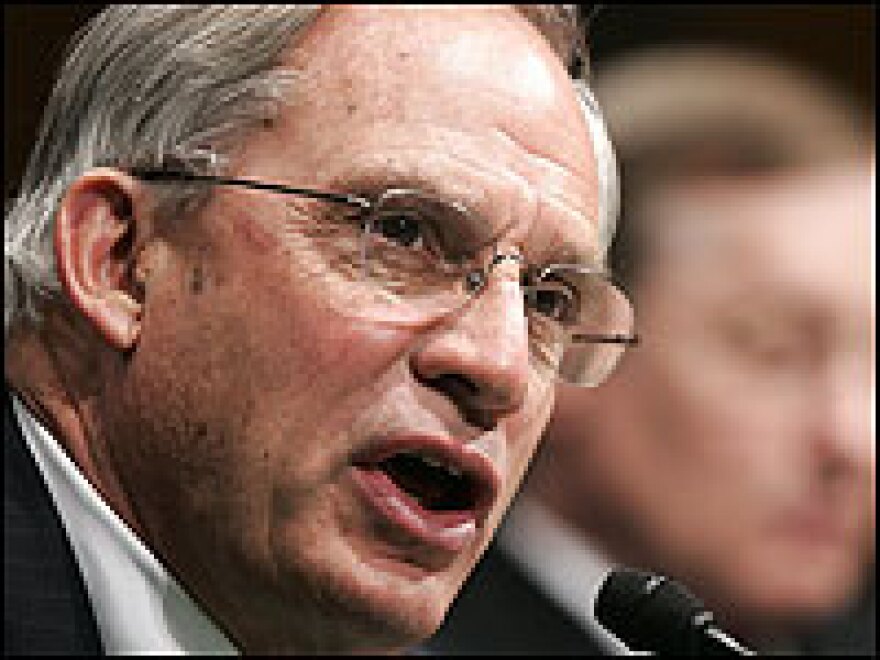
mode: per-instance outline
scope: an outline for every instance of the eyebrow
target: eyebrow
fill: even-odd
[[[374,200],[384,192],[396,188],[417,190],[447,202],[461,205],[470,214],[490,225],[491,221],[475,202],[475,196],[461,195],[462,189],[439,181],[433,177],[418,173],[408,172],[390,168],[377,167],[343,172],[320,184],[341,194]],[[580,265],[599,270],[607,270],[604,251],[598,247],[592,248],[575,242],[568,237],[545,248],[529,250],[527,245],[523,251],[541,253],[540,261],[535,261],[533,265],[544,266],[552,264],[565,264]],[[497,240],[518,223],[521,219],[515,218],[499,229],[493,240]],[[578,226],[590,224],[590,220],[578,213]]]
[[[554,225],[552,229],[555,234],[552,239],[540,241],[532,241],[533,250],[538,256],[541,264],[556,264],[581,265],[596,270],[608,272],[607,261],[607,250],[603,250],[599,245],[590,245],[588,241],[576,241],[571,231],[563,231],[573,225],[576,232],[585,233],[583,228],[592,225],[590,217],[577,212],[572,218],[573,222],[562,225]]]
[[[477,204],[475,195],[461,194],[465,190],[440,181],[436,178],[417,173],[405,173],[398,170],[388,170],[377,168],[342,174],[328,180],[327,185],[334,190],[341,191],[345,194],[364,198],[373,202],[381,195],[389,190],[400,189],[413,190],[435,198],[447,204],[459,206],[470,216],[485,223],[485,225],[493,229],[491,238],[486,241],[487,246],[497,240],[510,229],[511,223],[507,223],[496,231],[492,219]]]
[[[564,265],[562,264],[577,265],[581,265],[593,269],[605,272],[608,270],[604,252],[598,248],[594,250],[586,249],[575,245],[568,241],[565,241],[557,245],[554,245],[549,251],[551,257],[542,259],[547,265],[551,264]]]
[[[410,189],[425,193],[451,204],[460,205],[477,217],[486,217],[475,209],[475,204],[464,196],[455,193],[450,186],[439,183],[435,178],[416,173],[403,173],[398,171],[375,169],[340,174],[321,184],[322,189],[327,188],[342,192],[342,194],[370,199],[374,199],[386,191],[394,189]]]

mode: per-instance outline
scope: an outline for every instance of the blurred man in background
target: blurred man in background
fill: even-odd
[[[623,360],[615,377],[589,396],[563,387],[545,445],[494,546],[457,602],[431,648],[438,651],[579,653],[599,638],[609,653],[623,648],[594,624],[591,609],[596,587],[610,566],[629,565],[660,572],[684,583],[714,610],[722,625],[763,651],[871,652],[874,648],[873,593],[864,593],[874,562],[874,430],[871,424],[874,313],[871,282],[873,135],[850,105],[820,83],[772,62],[723,51],[670,49],[631,56],[605,69],[595,86],[605,109],[622,168],[622,218],[611,259],[638,312],[642,345]],[[823,637],[807,631],[844,614],[861,592],[861,615]]]

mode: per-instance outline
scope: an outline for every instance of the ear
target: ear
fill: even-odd
[[[135,293],[131,279],[135,254],[136,223],[139,215],[145,216],[143,187],[138,181],[118,170],[102,168],[91,170],[75,181],[65,193],[56,218],[54,240],[56,264],[59,278],[73,304],[93,325],[112,347],[125,351],[134,347],[139,336],[142,302]]]

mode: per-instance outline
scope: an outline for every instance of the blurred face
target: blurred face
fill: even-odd
[[[644,344],[626,356],[618,371],[590,402],[577,392],[562,392],[560,404],[564,418],[573,420],[576,405],[587,431],[565,426],[576,460],[567,461],[584,516],[624,561],[674,574],[722,612],[745,626],[752,619],[770,624],[826,612],[850,596],[863,567],[866,538],[874,539],[874,431],[872,426],[874,317],[870,266],[872,182],[867,164],[737,183],[719,180],[682,184],[658,194],[646,205],[649,220],[659,229],[649,239],[653,255],[638,283],[635,304]]]
[[[406,646],[433,632],[488,541],[534,450],[552,403],[552,379],[540,378],[532,366],[517,268],[499,266],[487,288],[458,314],[447,319],[387,318],[365,312],[366,302],[346,287],[345,266],[327,257],[334,236],[301,230],[328,209],[319,202],[233,188],[218,188],[198,218],[177,223],[147,284],[143,331],[110,409],[105,411],[116,468],[148,540],[244,649],[317,652],[386,650]],[[564,69],[533,28],[508,7],[419,9],[367,6],[325,9],[283,63],[300,71],[294,99],[277,123],[250,138],[235,163],[234,176],[364,196],[394,188],[420,188],[448,201],[479,208],[484,217],[508,228],[500,245],[536,262],[553,262],[561,242],[587,253],[595,249],[596,186],[588,133]],[[421,241],[389,218],[388,236],[399,246]]]

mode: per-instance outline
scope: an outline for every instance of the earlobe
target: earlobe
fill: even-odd
[[[111,169],[94,169],[83,175],[72,184],[62,199],[56,219],[54,239],[56,264],[59,278],[72,304],[88,319],[111,346],[122,351],[133,349],[139,337],[142,301],[138,300],[130,281],[135,247],[135,219],[139,211],[140,184],[124,173]]]

